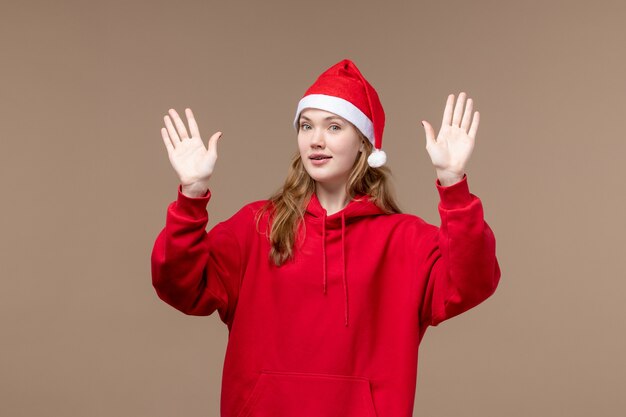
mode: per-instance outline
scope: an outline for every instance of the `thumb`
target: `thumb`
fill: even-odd
[[[434,130],[430,124],[426,121],[425,120],[421,122],[423,126],[425,131],[426,141],[426,146],[435,144],[435,134]]]
[[[219,132],[214,133],[209,139],[208,144],[208,152],[213,153],[217,154],[217,143],[220,138],[221,138],[222,134],[222,132],[217,131]]]

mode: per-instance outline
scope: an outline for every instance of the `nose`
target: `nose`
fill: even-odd
[[[323,130],[319,129],[316,129],[313,133],[312,131],[311,140],[311,147],[317,148],[318,147],[324,147],[325,141],[324,134]]]

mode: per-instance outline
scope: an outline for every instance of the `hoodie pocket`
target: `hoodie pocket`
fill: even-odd
[[[371,392],[369,379],[364,377],[336,375],[270,371],[264,370],[260,374],[258,379],[250,395],[237,417],[341,417],[376,417],[376,413]]]

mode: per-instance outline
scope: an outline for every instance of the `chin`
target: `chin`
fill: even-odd
[[[331,177],[318,175],[311,175],[309,172],[309,175],[316,183],[324,185],[335,185],[339,182],[341,181],[341,180],[335,177]]]
[[[342,180],[337,176],[337,172],[331,172],[330,175],[323,175],[328,173],[323,170],[313,166],[309,166],[309,162],[307,160],[304,164],[304,169],[308,174],[310,178],[311,178],[316,182],[322,184],[334,184]]]
[[[318,182],[322,183],[328,180],[329,179],[321,175],[318,174],[320,173],[314,173],[310,171],[307,167],[307,169],[305,169],[308,174],[310,178],[316,182]]]

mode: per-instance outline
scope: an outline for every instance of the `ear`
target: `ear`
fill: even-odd
[[[359,151],[359,152],[363,152],[364,150],[364,143],[362,140],[361,145]]]

